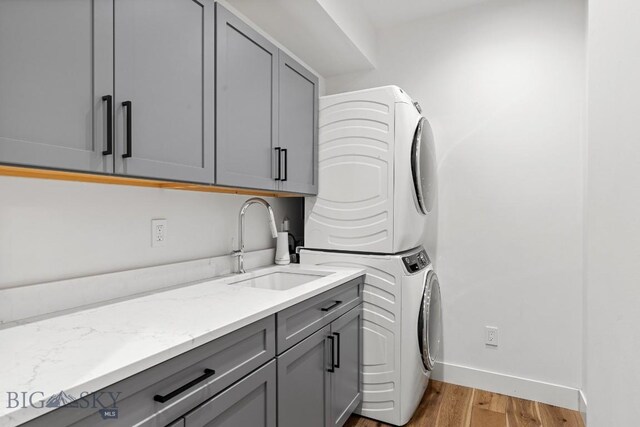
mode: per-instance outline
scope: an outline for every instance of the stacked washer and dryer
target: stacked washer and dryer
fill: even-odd
[[[423,395],[440,348],[441,334],[441,316],[439,283],[428,255],[422,246],[423,240],[434,236],[427,235],[436,214],[437,192],[435,149],[430,124],[421,114],[420,107],[401,89],[395,85],[329,96],[320,98],[319,171],[319,192],[317,197],[307,198],[305,206],[305,249],[301,251],[301,263],[366,268],[364,291],[363,338],[363,404],[355,411],[364,416],[395,425],[404,425],[411,418]]]

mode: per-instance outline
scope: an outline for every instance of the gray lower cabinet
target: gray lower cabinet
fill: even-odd
[[[303,425],[307,427],[325,427],[329,425],[330,415],[330,377],[328,371],[330,367],[329,340],[330,327],[326,326],[278,357],[278,427],[297,427]]]
[[[109,108],[113,103],[113,0],[1,0],[0,5],[0,163],[94,172],[109,173],[113,171],[113,156],[102,153],[108,149],[108,140],[112,130],[109,126],[111,118]]]
[[[270,316],[139,373],[31,421],[25,425],[32,427],[66,426],[79,427],[110,426],[117,425],[128,426],[163,427],[215,396],[247,375],[275,358],[275,316]],[[113,417],[103,417],[103,410],[114,411]]]
[[[276,427],[276,361],[271,362],[254,372],[239,382],[188,414],[184,417],[185,427],[238,427],[242,426],[261,427]]]
[[[221,5],[216,3],[216,184],[272,190],[279,189],[275,167],[277,160],[274,141],[277,141],[278,51],[277,47]]]
[[[358,278],[285,309],[277,313],[277,352],[280,354],[316,331],[329,324],[350,310],[358,306],[362,301],[362,279]]]
[[[230,333],[96,392],[79,394],[73,402],[23,424],[29,427],[67,426],[72,427],[119,426],[156,427],[236,427],[240,426],[277,427],[341,427],[361,400],[362,339],[361,334],[363,277],[360,277]],[[293,334],[278,347],[275,335],[294,328],[304,332],[304,336]],[[303,312],[312,312],[312,316],[303,316]]]
[[[115,136],[115,173],[124,175],[204,183],[212,183],[214,176],[214,7],[213,0],[115,0]]]
[[[166,426],[167,427],[185,427],[185,423],[184,418],[181,418],[177,420]]]
[[[303,425],[309,427],[341,427],[361,401],[361,385],[362,341],[361,334],[362,306],[360,305],[278,356],[278,427],[294,427]]]
[[[318,184],[318,78],[305,68],[283,52],[280,52],[279,63],[279,118],[278,133],[282,159],[280,163],[282,170],[282,176],[280,190],[308,194],[317,194]]]
[[[334,371],[331,376],[331,418],[332,426],[340,427],[344,424],[361,400],[362,373],[361,369],[362,357],[362,310],[360,306],[331,323],[331,335],[335,340],[335,356]]]

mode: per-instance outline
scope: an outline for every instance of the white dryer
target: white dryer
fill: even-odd
[[[395,255],[374,255],[306,250],[301,250],[301,264],[308,264],[365,268],[366,272],[363,296],[363,402],[356,412],[364,416],[395,425],[403,425],[409,421],[420,401],[428,384],[430,373],[439,354],[441,335],[441,316],[439,283],[426,252],[421,248]]]
[[[305,205],[305,247],[319,249],[374,253],[399,253],[421,245],[431,217],[435,216],[436,193],[437,189],[435,150],[433,136],[429,123],[420,113],[420,107],[397,85],[377,88],[321,97],[319,119],[319,191],[317,197],[307,197]]]

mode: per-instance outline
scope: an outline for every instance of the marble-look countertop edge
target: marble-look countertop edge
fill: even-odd
[[[87,390],[96,391],[109,386],[198,347],[267,317],[303,301],[325,292],[363,275],[366,271],[355,268],[330,268],[318,266],[307,266],[306,269],[332,270],[336,272],[317,281],[321,284],[301,293],[292,292],[293,295],[289,298],[243,317],[218,326],[208,332],[143,358],[138,359],[106,374],[84,380],[72,385],[57,387],[71,395],[77,395]],[[57,408],[37,408],[29,406],[9,409],[4,406],[0,408],[0,427],[13,426],[21,424],[42,416]],[[230,278],[225,277],[199,281],[189,286],[206,285],[210,283]],[[157,292],[168,293],[174,289]],[[3,385],[5,392],[11,388]],[[99,308],[109,309],[107,305]],[[14,328],[19,328],[24,325],[19,325]],[[270,265],[267,269],[275,267]]]

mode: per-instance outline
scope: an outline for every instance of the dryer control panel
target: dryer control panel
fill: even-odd
[[[406,256],[402,258],[404,263],[405,267],[409,273],[415,273],[425,268],[430,264],[430,260],[425,250]]]

